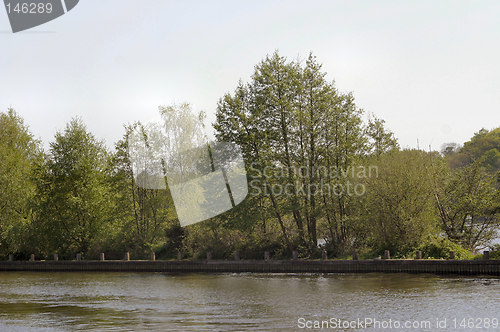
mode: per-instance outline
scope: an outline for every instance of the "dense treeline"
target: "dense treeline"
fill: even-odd
[[[333,82],[327,81],[318,60],[311,55],[303,62],[288,60],[276,53],[258,63],[249,82],[240,82],[234,91],[219,99],[214,127],[217,140],[237,143],[241,147],[247,169],[249,195],[239,206],[221,215],[201,223],[181,228],[169,190],[147,189],[137,185],[130,160],[128,137],[135,131],[149,134],[147,125],[137,123],[126,126],[124,136],[111,151],[87,129],[80,119],[74,119],[56,135],[45,152],[14,109],[0,114],[0,255],[14,254],[24,259],[33,253],[45,258],[54,252],[68,258],[79,252],[91,258],[105,251],[110,258],[121,258],[125,250],[139,258],[148,257],[153,250],[161,258],[175,257],[178,250],[190,257],[202,257],[210,250],[216,258],[228,258],[237,250],[242,257],[261,258],[265,250],[277,257],[286,257],[295,249],[303,257],[319,257],[321,248],[329,252],[330,257],[346,257],[354,250],[367,257],[378,255],[387,248],[397,257],[410,256],[421,249],[426,257],[445,257],[453,250],[458,257],[468,257],[476,250],[486,247],[497,237],[500,223],[500,128],[490,131],[483,129],[462,146],[454,143],[446,144],[440,153],[400,148],[393,134],[385,128],[384,121],[364,114],[356,105],[352,94],[339,92]],[[187,104],[159,108],[163,121],[171,125],[180,118],[198,119]],[[199,123],[189,129],[199,132]]]

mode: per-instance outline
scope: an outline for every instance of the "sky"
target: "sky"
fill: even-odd
[[[207,113],[209,122],[213,122],[218,99],[235,88],[239,80],[249,81],[254,66],[267,55],[277,50],[290,59],[305,59],[312,50],[322,64],[329,80],[334,80],[338,90],[353,93],[359,108],[384,120],[388,128],[394,132],[402,147],[438,150],[446,142],[465,142],[482,128],[492,129],[500,126],[500,1],[288,1],[264,0],[254,1],[82,0],[74,9],[58,19],[24,32],[12,34],[5,9],[0,7],[0,112],[12,107],[23,117],[33,133],[47,145],[72,117],[80,117],[92,132],[111,147],[124,133],[123,125],[137,121],[147,122],[158,118],[158,106],[186,102]]]

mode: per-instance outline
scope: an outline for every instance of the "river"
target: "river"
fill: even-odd
[[[140,331],[144,330],[163,331],[247,331],[296,330],[303,331],[315,326],[334,331],[376,330],[440,331],[481,330],[500,331],[500,278],[396,274],[352,274],[310,275],[286,274],[183,274],[173,275],[157,273],[65,273],[5,272],[0,274],[0,331],[73,331],[82,330],[113,331]]]

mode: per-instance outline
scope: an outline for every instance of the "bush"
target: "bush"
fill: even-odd
[[[284,254],[282,250],[283,245],[278,239],[271,236],[262,235],[258,236],[253,234],[249,236],[244,238],[235,248],[235,250],[240,252],[240,257],[243,259],[253,259],[262,260],[264,257],[264,252],[269,251],[271,258],[283,258]]]
[[[458,244],[446,238],[440,237],[432,237],[427,240],[423,245],[419,246],[418,250],[422,251],[423,258],[430,259],[449,259],[451,252],[455,252],[455,259],[472,259],[473,255],[467,250],[462,247]],[[416,252],[416,251],[412,253],[414,257]]]
[[[500,260],[500,244],[498,244],[490,247],[490,259]]]

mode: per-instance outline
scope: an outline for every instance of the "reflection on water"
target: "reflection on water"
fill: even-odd
[[[186,274],[180,275],[145,273],[0,273],[0,331],[54,331],[94,330],[105,331],[172,330],[184,331],[223,330],[297,330],[300,316],[308,320],[326,320],[333,318],[348,320],[371,317],[381,320],[423,320],[477,318],[500,318],[500,279],[489,277],[442,277],[430,275],[384,274],[334,274],[330,275],[262,274]]]

